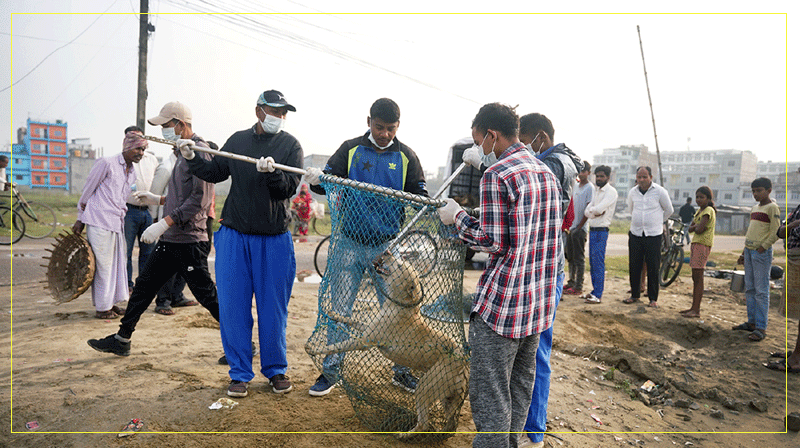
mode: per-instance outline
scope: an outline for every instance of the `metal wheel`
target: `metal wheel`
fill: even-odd
[[[19,214],[6,206],[0,208],[0,245],[9,245],[18,242],[25,234],[25,222]]]
[[[328,216],[326,219],[316,218],[311,218],[311,226],[314,232],[322,236],[330,236],[330,219]],[[327,221],[327,229],[326,226],[325,221]]]
[[[668,286],[674,282],[678,276],[684,262],[684,248],[675,244],[661,262],[659,277],[659,282],[662,287]]]
[[[316,271],[321,278],[324,274],[327,266],[328,254],[328,250],[331,236],[327,236],[320,241],[315,250],[314,257],[314,264]]]
[[[55,213],[52,208],[45,204],[30,201],[26,204],[21,202],[13,209],[26,221],[25,236],[35,239],[41,239],[50,236],[55,230],[57,221]]]
[[[416,270],[420,277],[425,277],[431,273],[437,264],[438,246],[434,238],[426,230],[411,230],[398,240],[394,249],[395,253],[411,264]]]

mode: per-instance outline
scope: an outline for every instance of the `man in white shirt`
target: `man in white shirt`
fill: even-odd
[[[583,287],[585,266],[585,247],[588,228],[587,224],[588,220],[584,213],[593,196],[593,187],[588,180],[591,170],[591,165],[585,161],[578,175],[578,183],[573,186],[572,204],[574,213],[574,218],[568,232],[565,236],[565,256],[569,266],[569,279],[564,290],[564,294],[581,295]]]
[[[6,168],[9,162],[8,157],[4,155],[0,155],[0,191],[6,191],[10,189],[11,184],[7,180]]]
[[[641,274],[643,263],[647,265],[647,291],[650,302],[648,306],[656,308],[658,296],[661,240],[665,221],[670,217],[674,210],[668,192],[663,187],[652,182],[652,170],[647,166],[637,168],[636,181],[637,185],[630,190],[627,197],[628,208],[631,212],[631,225],[629,233],[629,273],[632,296],[622,302],[629,304],[639,302],[641,291]]]
[[[615,188],[609,183],[611,171],[610,167],[601,165],[595,168],[595,180],[596,186],[592,199],[584,211],[584,216],[588,218],[589,232],[589,242],[590,274],[593,288],[591,292],[580,297],[585,299],[586,303],[600,303],[604,289],[605,269],[605,255],[610,225],[615,210],[618,194]]]
[[[125,216],[124,225],[124,232],[127,248],[127,268],[129,292],[133,287],[134,281],[132,274],[132,253],[135,242],[139,240],[138,272],[142,272],[154,245],[142,242],[141,237],[144,232],[153,222],[147,205],[141,205],[132,194],[138,191],[149,191],[154,177],[155,171],[159,163],[155,155],[149,151],[145,151],[141,160],[133,165],[136,176],[136,183],[131,186],[131,190],[126,200],[128,210]],[[136,131],[143,135],[143,131],[138,126],[129,126],[124,132]]]

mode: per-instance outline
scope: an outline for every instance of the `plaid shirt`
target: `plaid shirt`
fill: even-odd
[[[504,337],[519,338],[541,333],[552,326],[556,302],[556,287],[558,256],[560,252],[561,196],[558,180],[546,166],[535,158],[520,142],[505,150],[498,162],[486,170],[480,182],[481,222],[460,211],[456,218],[456,225],[463,240],[469,245],[489,253],[489,262],[478,283],[474,309],[495,332]]]
[[[787,249],[791,249],[795,248],[800,247],[800,226],[796,227],[789,232],[786,239]],[[799,219],[800,219],[800,204],[786,219],[785,221],[787,224]]]

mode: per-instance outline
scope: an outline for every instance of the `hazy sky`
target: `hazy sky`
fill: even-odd
[[[147,117],[156,115],[164,103],[178,99],[192,109],[196,133],[221,145],[234,132],[255,124],[254,102],[264,89],[279,89],[299,111],[288,115],[286,130],[298,138],[307,154],[331,154],[343,141],[366,132],[368,109],[375,99],[386,96],[400,104],[402,121],[397,137],[417,152],[427,172],[445,164],[450,144],[469,134],[471,121],[481,104],[497,101],[517,106],[519,113],[541,112],[554,121],[556,142],[565,142],[588,161],[604,149],[630,143],[655,147],[636,26],[640,25],[661,150],[741,149],[754,151],[761,160],[785,160],[794,131],[786,129],[788,106],[797,93],[787,90],[787,76],[797,65],[787,54],[787,45],[796,51],[797,36],[786,32],[792,25],[788,1],[726,2],[726,10],[698,9],[697,2],[673,2],[660,6],[637,2],[570,2],[568,6],[540,6],[533,2],[400,2],[379,4],[363,1],[225,1],[224,11],[287,13],[278,15],[197,15],[188,12],[223,11],[202,0],[150,0],[151,22],[155,27],[149,45]],[[0,145],[11,143],[26,119],[68,121],[68,139],[88,137],[108,155],[120,152],[124,127],[135,123],[138,37],[138,0],[99,1],[3,0],[0,7],[5,25],[0,33],[0,59],[12,62],[0,75],[0,99],[11,106],[0,111]],[[370,14],[390,11],[435,12],[439,14]],[[148,125],[147,134],[160,136],[160,130]],[[167,147],[151,143],[161,156]],[[706,14],[644,14],[665,12]]]

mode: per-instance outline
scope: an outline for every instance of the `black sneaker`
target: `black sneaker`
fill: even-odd
[[[130,352],[130,342],[123,342],[117,339],[115,333],[102,339],[91,339],[86,342],[94,349],[101,352],[112,353],[119,356],[129,356]]]
[[[227,357],[224,355],[218,359],[218,364],[223,365],[228,365]],[[256,346],[254,342],[252,342],[252,350],[254,359],[257,354],[257,350]]]
[[[335,384],[328,381],[328,380],[324,374],[321,374],[317,379],[314,385],[309,388],[309,395],[317,397],[327,395],[334,388]]]
[[[248,394],[248,383],[240,381],[232,380],[229,385],[227,392],[227,396],[238,397],[246,397]]]
[[[269,379],[274,393],[289,393],[292,389],[292,385],[289,379],[286,375],[282,374],[277,374],[270,378]]]
[[[395,372],[395,373],[392,379],[392,384],[402,388],[409,392],[413,392],[416,390],[417,386],[418,379],[408,372]]]

